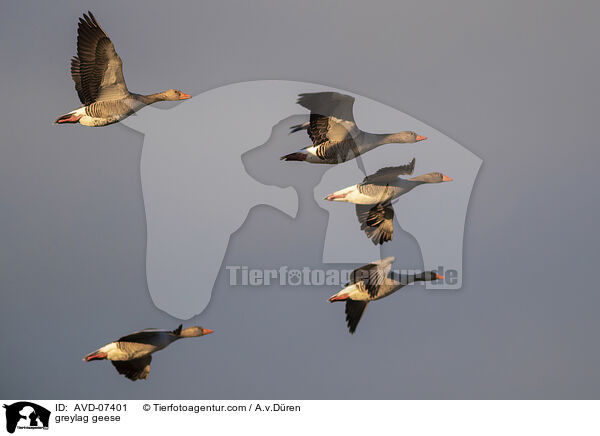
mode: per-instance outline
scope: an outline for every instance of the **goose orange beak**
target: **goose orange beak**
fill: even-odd
[[[191,95],[187,94],[182,92],[180,95],[179,100],[191,99]]]
[[[203,329],[203,333],[204,335],[209,334],[214,332],[213,330],[209,329]]]
[[[441,181],[446,182],[453,181],[453,179],[452,178],[445,175],[443,175],[443,180]]]
[[[436,279],[441,279],[439,280],[446,278],[442,275],[438,274],[436,274]]]
[[[427,137],[419,135],[416,136],[416,141],[419,142],[417,141],[422,141],[427,139]]]

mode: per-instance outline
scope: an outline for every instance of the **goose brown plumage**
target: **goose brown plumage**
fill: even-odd
[[[439,172],[434,172],[407,179],[398,178],[402,175],[410,175],[414,172],[415,162],[414,158],[409,164],[395,167],[386,167],[364,178],[363,182],[332,193],[324,198],[329,201],[337,201],[354,203],[358,220],[361,228],[375,245],[390,241],[393,237],[393,225],[394,211],[392,205],[393,200],[407,193],[421,184],[449,182],[453,179]]]
[[[203,328],[199,326],[195,326],[184,329],[179,325],[177,329],[172,331],[157,329],[145,329],[122,337],[100,348],[84,357],[83,361],[104,360],[110,360],[118,372],[133,381],[147,378],[150,371],[150,365],[153,353],[162,349],[181,338],[198,337],[213,333],[213,330]]]
[[[355,99],[351,96],[334,92],[300,93],[297,103],[310,111],[309,122],[293,126],[290,133],[306,130],[313,144],[296,152],[285,155],[280,159],[287,161],[305,161],[309,163],[336,164],[350,160],[381,145],[391,143],[413,143],[428,139],[424,136],[419,135],[412,131],[404,131],[396,133],[386,134],[369,133],[361,130],[357,127],[353,114],[353,106]]]
[[[344,301],[346,305],[345,309],[347,325],[350,333],[353,334],[369,302],[381,299],[388,296],[409,284],[419,281],[430,281],[444,279],[442,275],[431,271],[401,276],[391,271],[391,266],[395,259],[391,256],[362,266],[356,269],[351,273],[349,283],[340,291],[329,298],[328,302]]]
[[[71,74],[79,98],[83,106],[66,114],[60,116],[55,120],[55,124],[72,123],[79,123],[86,126],[104,126],[118,122],[131,115],[147,105],[160,101],[172,101],[188,99],[192,96],[175,89],[153,94],[143,95],[129,92],[124,79],[122,69],[122,60],[116,52],[113,44],[108,36],[100,26],[91,12],[79,19],[77,42],[77,55],[71,59]]]

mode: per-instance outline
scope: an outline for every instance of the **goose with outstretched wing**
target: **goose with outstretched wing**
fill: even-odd
[[[195,326],[183,329],[181,325],[176,329],[172,331],[157,329],[145,329],[122,337],[85,356],[83,360],[87,362],[97,360],[110,360],[118,372],[133,381],[140,379],[147,379],[150,371],[150,365],[152,358],[152,354],[166,347],[177,340],[184,338],[198,337],[213,333],[213,330],[203,328],[199,326]]]
[[[395,259],[391,256],[362,266],[356,269],[351,273],[349,282],[342,290],[330,297],[328,301],[333,302],[342,301],[346,304],[345,309],[347,326],[351,335],[355,332],[358,324],[370,302],[381,299],[388,296],[411,283],[419,281],[428,281],[444,279],[444,277],[432,271],[400,276],[391,271],[391,266]]]
[[[79,98],[83,106],[70,112],[60,116],[55,120],[55,124],[74,123],[95,127],[109,125],[120,121],[148,105],[160,101],[172,101],[189,99],[190,95],[175,89],[148,95],[137,94],[129,92],[124,79],[122,68],[122,60],[116,52],[112,41],[100,26],[92,13],[88,12],[79,20],[77,41],[77,55],[71,59],[71,75]]]
[[[393,237],[393,223],[394,213],[392,201],[422,184],[431,183],[438,183],[452,181],[450,177],[438,172],[434,172],[403,180],[399,175],[410,175],[414,172],[415,162],[414,158],[409,164],[395,167],[382,168],[375,173],[364,178],[362,183],[356,184],[335,192],[325,197],[326,200],[354,203],[358,220],[362,229],[375,245],[390,241]]]
[[[413,143],[428,139],[411,131],[405,131],[389,134],[380,134],[365,132],[359,129],[355,122],[353,113],[354,97],[334,92],[300,93],[297,103],[310,111],[309,122],[291,127],[291,132],[306,130],[313,144],[296,152],[285,155],[280,159],[287,161],[305,161],[311,163],[336,164],[350,160],[381,145],[391,143]]]

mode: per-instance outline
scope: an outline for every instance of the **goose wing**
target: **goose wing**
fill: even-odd
[[[336,142],[327,141],[319,144],[316,148],[315,152],[317,156],[323,160],[334,161],[338,163],[344,162],[359,155],[360,153],[353,138],[350,136],[340,141]]]
[[[140,379],[147,379],[150,371],[150,365],[152,358],[151,354],[143,357],[135,359],[124,361],[110,361],[116,369],[118,373],[123,375],[127,378],[133,381]]]
[[[327,142],[338,142],[348,138],[356,126],[353,115],[353,110],[354,98],[350,96],[333,92],[321,92],[317,93],[308,93],[300,94],[297,103],[311,111],[309,125],[300,125],[301,129],[306,128],[309,136],[315,146]]]
[[[129,95],[122,72],[122,62],[110,39],[97,22],[92,13],[88,12],[79,21],[77,43],[77,55],[71,59],[71,73],[80,101],[86,106],[97,101],[121,99]]]
[[[160,337],[164,335],[176,335],[175,331],[170,331],[162,329],[156,329],[151,328],[147,329],[144,329],[119,338],[117,342],[125,342],[132,343],[149,344],[153,345],[158,342]]]
[[[350,275],[350,280],[349,284],[353,284],[362,282],[370,297],[376,297],[380,287],[388,276],[391,269],[391,266],[395,258],[393,257],[388,257],[383,259],[364,265],[354,270]]]
[[[347,325],[351,334],[354,333],[361,318],[369,302],[367,301],[361,301],[347,300],[345,308],[346,318]]]
[[[355,205],[357,217],[362,229],[375,245],[384,243],[392,240],[394,231],[393,227],[394,211],[390,201],[377,204],[375,206],[367,205]]]
[[[415,166],[416,160],[414,157],[411,162],[405,165],[393,167],[388,167],[382,168],[373,174],[369,175],[364,179],[362,183],[364,184],[368,183],[381,184],[389,183],[395,179],[400,175],[410,175],[413,173]]]

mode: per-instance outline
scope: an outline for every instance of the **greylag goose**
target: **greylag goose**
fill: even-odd
[[[350,276],[350,282],[340,291],[329,298],[329,302],[346,301],[345,309],[347,325],[350,333],[353,334],[369,302],[381,299],[388,296],[412,282],[445,279],[434,271],[425,272],[403,276],[391,272],[391,265],[394,261],[395,257],[388,257],[360,267],[353,271]]]
[[[389,134],[380,134],[364,132],[357,127],[353,114],[353,106],[355,99],[350,96],[334,92],[300,93],[297,103],[311,111],[309,122],[291,127],[291,133],[302,130],[306,130],[313,144],[299,151],[283,156],[280,160],[291,161],[305,161],[311,163],[336,164],[350,160],[381,145],[391,143],[413,143],[428,139],[411,131],[406,131]]]
[[[110,360],[118,372],[133,381],[147,378],[150,371],[150,365],[153,353],[162,349],[179,339],[203,336],[214,332],[208,329],[197,326],[190,327],[182,330],[182,324],[176,329],[172,331],[157,329],[145,329],[123,337],[104,346],[84,357],[83,361],[104,360]]]
[[[92,13],[88,12],[79,20],[77,41],[77,55],[71,59],[71,75],[74,82],[76,91],[83,106],[59,117],[55,120],[55,124],[70,123],[79,123],[86,126],[103,126],[118,122],[131,115],[147,105],[160,101],[172,101],[189,99],[190,95],[174,89],[148,95],[133,94],[128,91],[122,72],[122,62],[110,39],[97,22]]]
[[[361,228],[372,241],[376,245],[392,240],[394,211],[392,205],[393,200],[407,193],[417,186],[427,183],[438,183],[452,181],[452,178],[438,172],[434,172],[408,179],[400,179],[398,175],[410,175],[414,172],[415,158],[408,164],[403,166],[382,168],[375,173],[366,177],[362,183],[351,186],[335,192],[325,197],[326,200],[347,202],[356,204],[356,212]]]

